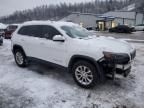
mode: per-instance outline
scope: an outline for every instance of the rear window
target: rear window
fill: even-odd
[[[25,26],[21,28],[18,32],[18,34],[29,36],[37,37],[50,39],[54,38],[52,37],[56,35],[61,35],[59,31],[54,28],[54,27],[46,25],[31,25],[29,26]]]
[[[124,25],[120,25],[116,27],[120,28],[130,28],[128,26]]]
[[[32,26],[25,26],[21,28],[18,32],[18,34],[30,36],[39,37],[43,34],[40,33],[42,33],[41,28],[40,26],[30,25]]]

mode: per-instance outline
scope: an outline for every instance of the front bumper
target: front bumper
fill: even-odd
[[[108,58],[104,57],[100,60],[100,63],[103,67],[106,74],[119,74],[124,76],[125,78],[131,71],[131,66],[134,59],[136,55],[136,50],[132,51],[128,56],[128,54],[124,54],[120,56],[116,55],[113,55],[111,59],[106,59]]]
[[[125,77],[127,77],[131,71],[131,64],[128,68],[124,69],[116,68],[116,74],[123,75]]]

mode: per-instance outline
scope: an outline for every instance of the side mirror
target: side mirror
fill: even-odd
[[[65,38],[61,35],[56,35],[53,37],[53,41],[55,41],[64,42],[65,40]]]

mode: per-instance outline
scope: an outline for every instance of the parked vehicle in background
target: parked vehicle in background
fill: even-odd
[[[21,25],[13,34],[12,39],[12,51],[14,55],[16,64],[21,67],[25,67],[30,63],[28,62],[36,60],[40,62],[40,61],[57,66],[63,67],[67,69],[71,72],[76,83],[82,87],[87,88],[93,87],[96,83],[104,80],[107,74],[111,75],[114,80],[115,74],[119,74],[125,77],[131,72],[131,64],[134,59],[136,55],[136,50],[128,43],[124,41],[118,40],[114,38],[110,38],[101,36],[98,37],[92,33],[76,24],[68,22],[64,22],[42,21],[32,21],[30,22],[26,22]]]
[[[133,27],[129,27],[126,25],[119,25],[113,28],[111,28],[110,27],[109,32],[122,33],[131,33],[135,31]]]
[[[87,27],[86,29],[90,31],[99,31],[99,28],[97,27]]]
[[[4,36],[5,39],[11,39],[11,36],[13,32],[17,29],[18,25],[16,24],[12,25],[10,25],[6,28]]]
[[[4,29],[0,29],[0,45],[4,44],[3,43],[3,41]]]
[[[96,27],[87,27],[86,29],[90,31],[93,31],[91,30],[96,31]]]
[[[134,26],[133,26],[131,27],[130,27],[132,31],[132,32],[136,32],[136,30]]]
[[[144,31],[144,24],[138,24],[140,25],[136,25],[135,28],[136,31]]]
[[[0,29],[0,36],[4,36],[4,35],[5,31],[4,33],[5,29]]]

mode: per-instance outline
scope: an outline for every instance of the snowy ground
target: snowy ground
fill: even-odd
[[[96,86],[94,89],[89,90],[78,87],[73,80],[70,74],[64,71],[57,69],[52,68],[42,64],[34,64],[26,68],[19,68],[15,63],[11,52],[10,45],[10,40],[5,40],[3,46],[0,46],[0,108],[144,108],[144,102],[143,104],[144,96],[144,71],[143,73],[144,67],[144,44],[137,43],[133,43],[137,49],[137,55],[131,74],[126,78],[117,78],[115,82],[109,80],[104,84]]]
[[[102,36],[100,35],[107,36],[111,36],[117,38],[122,38],[136,40],[141,40],[142,43],[142,40],[144,44],[144,31],[140,31],[134,32],[130,34],[120,33],[110,33],[106,31],[107,32],[100,32],[102,31],[98,32],[100,31],[96,32],[96,34]]]

